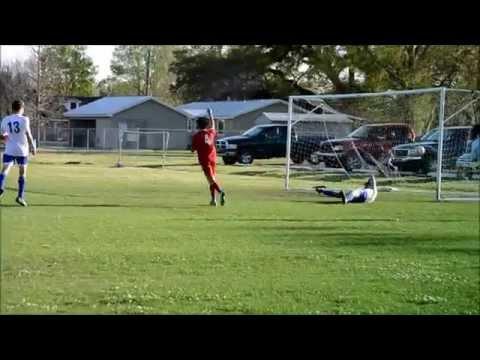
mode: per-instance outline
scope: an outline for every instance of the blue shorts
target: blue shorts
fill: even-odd
[[[362,190],[361,191],[355,190],[357,191],[354,191],[347,193],[347,199],[349,203],[363,203],[367,201],[368,196],[367,192]]]
[[[3,156],[3,164],[7,164],[13,162],[19,165],[27,165],[28,161],[28,156],[12,156],[4,153]]]

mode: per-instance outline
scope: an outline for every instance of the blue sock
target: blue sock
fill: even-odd
[[[0,189],[3,190],[4,190],[5,182],[6,177],[4,173],[0,173]]]
[[[322,193],[327,196],[331,197],[335,197],[340,198],[341,196],[341,195],[340,191],[332,190],[322,189]]]
[[[24,176],[20,176],[18,179],[18,197],[22,198],[24,197],[25,185],[25,178]]]

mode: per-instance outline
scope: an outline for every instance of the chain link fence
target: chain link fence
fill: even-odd
[[[38,146],[49,148],[56,148],[64,150],[85,151],[105,151],[118,152],[121,140],[123,149],[129,148],[143,150],[163,148],[160,137],[157,144],[155,138],[149,139],[137,138],[133,136],[121,135],[119,128],[75,128],[60,126],[42,126],[40,127],[32,127],[32,132],[33,136],[36,140]],[[138,128],[132,129],[128,128],[129,131],[147,131],[145,132],[165,131],[169,133],[168,150],[186,150],[190,149],[191,143],[191,139],[195,131],[183,129],[157,129],[153,128],[143,129]],[[219,138],[240,134],[242,132],[227,132],[219,134]]]

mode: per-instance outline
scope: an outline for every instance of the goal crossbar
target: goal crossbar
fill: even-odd
[[[336,94],[329,94],[307,95],[303,96],[299,95],[291,96],[288,98],[295,99],[344,99],[362,97],[374,97],[394,95],[410,95],[430,93],[436,92],[440,92],[443,90],[447,92],[459,92],[480,94],[480,91],[476,90],[458,89],[451,89],[443,87],[435,87],[433,88],[418,89],[406,90],[390,90],[382,92],[366,93]]]

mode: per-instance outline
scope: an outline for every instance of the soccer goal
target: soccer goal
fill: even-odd
[[[286,190],[309,189],[323,181],[341,181],[345,179],[361,182],[368,174],[377,174],[381,184],[396,186],[403,191],[422,192],[431,192],[437,200],[480,200],[480,164],[471,161],[470,152],[471,141],[470,134],[473,125],[480,123],[480,91],[439,87],[422,89],[397,91],[390,90],[385,92],[294,96],[289,96],[289,111],[285,179]]]
[[[170,132],[162,130],[143,130],[139,129],[135,130],[131,130],[119,129],[118,158],[116,165],[117,167],[134,166],[164,166],[166,162],[166,158],[170,139]]]

